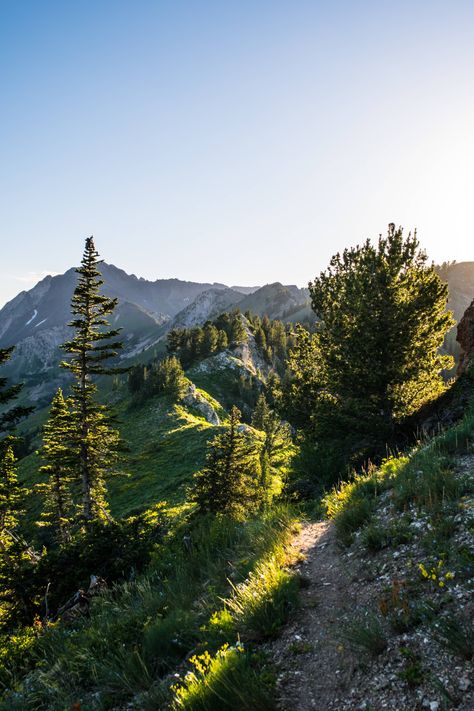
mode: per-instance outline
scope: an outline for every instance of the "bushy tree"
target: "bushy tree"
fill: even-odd
[[[241,314],[239,312],[235,312],[232,316],[233,316],[230,336],[229,337],[230,342],[237,344],[247,341],[247,332],[244,325]]]
[[[161,394],[165,394],[175,401],[183,395],[186,383],[186,379],[180,362],[174,355],[161,360],[152,371],[148,385],[154,393]]]
[[[260,451],[260,479],[262,491],[266,493],[267,500],[270,494],[270,485],[271,479],[274,473],[276,455],[279,449],[289,445],[291,441],[291,431],[289,425],[282,421],[278,413],[269,406],[263,392],[258,399],[252,417],[252,425],[264,433],[264,439]]]
[[[220,351],[227,349],[229,344],[228,338],[227,334],[225,330],[222,329],[218,331],[217,350]]]
[[[312,306],[320,325],[315,336],[299,334],[299,342],[289,362],[293,378],[292,391],[303,420],[306,409],[306,420],[323,448],[336,448],[348,456],[370,456],[383,453],[387,445],[393,442],[397,426],[401,421],[442,392],[444,386],[441,372],[450,366],[451,359],[438,353],[446,333],[453,323],[451,314],[446,311],[448,292],[433,266],[428,265],[426,254],[420,250],[416,234],[404,237],[402,229],[390,224],[386,238],[381,236],[375,245],[368,241],[333,257],[327,270],[309,284]]]
[[[75,441],[74,430],[75,423],[61,389],[58,390],[52,402],[48,421],[43,428],[43,443],[39,453],[45,463],[40,467],[40,471],[48,477],[47,482],[36,486],[44,497],[44,504],[40,524],[52,528],[58,541],[63,544],[69,541],[75,510],[73,504],[71,492],[71,485],[74,479],[74,463],[76,456],[73,448],[77,446]]]
[[[198,504],[200,511],[207,513],[229,515],[242,520],[249,513],[256,510],[263,499],[259,480],[258,451],[255,443],[241,430],[239,409],[233,407],[230,414],[230,423],[224,432],[216,436],[210,444],[204,468],[195,474],[190,494],[190,500]]]
[[[73,474],[80,480],[82,492],[82,517],[87,523],[95,518],[107,517],[107,508],[105,478],[114,460],[120,437],[110,424],[110,414],[105,406],[98,403],[96,399],[97,386],[95,380],[96,376],[109,375],[124,371],[106,364],[110,359],[116,357],[122,345],[117,338],[121,329],[110,329],[107,318],[114,310],[118,299],[112,299],[99,292],[103,282],[98,268],[99,260],[93,238],[86,239],[85,249],[81,264],[77,270],[78,280],[72,299],[71,309],[75,318],[69,324],[74,330],[73,338],[61,347],[72,357],[60,364],[72,373],[75,379],[71,399],[73,415],[75,421],[76,455]]]

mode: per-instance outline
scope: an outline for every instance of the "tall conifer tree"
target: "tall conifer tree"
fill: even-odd
[[[8,408],[8,403],[17,398],[22,388],[22,384],[9,384],[7,378],[0,376],[0,406],[3,410],[0,414],[0,536],[4,548],[11,540],[11,531],[18,523],[17,516],[21,506],[21,501],[25,492],[18,484],[16,472],[16,461],[13,448],[15,440],[12,434],[14,427],[18,421],[27,416],[34,408],[17,405]],[[4,365],[10,358],[14,348],[7,349],[0,349],[0,365]]]
[[[74,446],[74,421],[61,389],[58,390],[52,402],[49,418],[43,429],[43,444],[40,450],[40,454],[45,463],[40,467],[40,471],[48,476],[48,481],[43,484],[39,484],[37,488],[44,494],[45,502],[41,518],[40,525],[52,527],[60,543],[67,543],[70,539],[70,532],[74,511],[71,492],[71,484],[73,480]]]
[[[122,344],[117,338],[121,329],[110,329],[107,318],[115,309],[118,301],[99,293],[103,282],[98,266],[99,256],[95,248],[93,237],[87,238],[81,265],[77,270],[78,282],[72,298],[71,309],[75,318],[69,324],[74,330],[73,338],[61,346],[72,357],[60,364],[71,371],[75,379],[71,400],[75,425],[76,451],[75,474],[80,480],[82,489],[82,517],[87,522],[93,519],[107,517],[105,477],[114,460],[119,440],[118,434],[110,425],[110,417],[106,407],[96,401],[97,386],[93,377],[104,375],[111,375],[124,370],[112,367],[106,363],[117,355]]]
[[[4,546],[11,542],[11,533],[16,527],[18,523],[18,517],[21,510],[21,504],[24,493],[18,482],[15,462],[15,458],[11,444],[7,444],[0,462],[0,538]]]
[[[258,454],[255,446],[240,429],[240,411],[234,406],[231,411],[229,425],[223,433],[216,436],[210,444],[204,468],[195,475],[189,498],[199,505],[200,511],[216,514],[227,514],[241,519],[258,506],[260,497],[258,462]]]

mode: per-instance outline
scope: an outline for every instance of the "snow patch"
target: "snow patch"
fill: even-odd
[[[28,326],[36,317],[38,313],[39,312],[35,309],[34,308],[34,312],[31,318],[26,322],[25,326]]]
[[[35,329],[36,328],[42,324],[48,319],[46,318],[42,320],[35,325]]]

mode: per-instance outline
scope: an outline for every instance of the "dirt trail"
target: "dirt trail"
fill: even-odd
[[[351,562],[343,556],[337,546],[333,524],[329,522],[306,523],[293,544],[306,558],[300,567],[304,585],[300,598],[300,608],[295,618],[272,647],[271,652],[278,668],[278,683],[279,705],[282,710],[307,711],[327,711],[338,708],[340,699],[346,697],[352,670],[343,660],[339,646],[337,627],[341,616],[347,614],[354,603],[350,588],[352,573],[346,565]]]

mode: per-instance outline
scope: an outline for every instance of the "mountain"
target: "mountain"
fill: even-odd
[[[23,291],[0,310],[0,347],[16,346],[13,355],[4,370],[6,376],[25,381],[24,395],[37,402],[48,401],[53,389],[64,382],[67,375],[58,365],[62,357],[59,347],[69,336],[70,302],[76,283],[76,271],[72,268],[62,275],[48,276],[29,291]],[[113,317],[113,327],[123,328],[124,336],[123,358],[131,358],[156,342],[166,323],[171,321],[179,312],[188,308],[202,292],[229,291],[232,295],[232,304],[243,296],[220,284],[188,282],[175,279],[148,281],[129,274],[113,265],[102,263],[100,267],[104,281],[103,292],[120,301]]]
[[[48,276],[27,292],[23,291],[0,310],[0,346],[13,345],[31,336],[58,326],[64,327],[70,319],[70,301],[76,282],[75,269],[70,269],[65,274],[53,277]],[[143,313],[149,318],[148,324],[161,325],[187,306],[201,293],[212,288],[226,288],[224,285],[181,281],[177,279],[158,280],[153,282],[130,275],[115,266],[103,263],[101,269],[104,282],[103,291],[109,296],[118,298],[120,303],[132,305],[139,311],[138,320],[143,320]],[[128,308],[128,317],[132,314]]]
[[[113,326],[123,329],[124,347],[121,357],[128,361],[164,341],[167,331],[174,327],[189,327],[198,325],[238,306],[243,310],[249,310],[275,318],[304,304],[306,298],[305,291],[294,286],[286,287],[278,283],[261,287],[239,287],[231,288],[219,283],[202,283],[182,281],[178,279],[145,280],[104,262],[100,267],[104,281],[103,293],[118,299],[118,306],[113,317]],[[67,375],[59,366],[62,355],[58,347],[69,337],[70,303],[76,282],[76,271],[72,268],[60,276],[48,276],[28,291],[23,291],[0,310],[0,347],[16,346],[13,355],[4,370],[6,376],[25,382],[24,396],[42,405],[49,400],[54,389],[65,382]]]
[[[235,307],[242,301],[242,295],[233,289],[227,287],[220,289],[210,289],[201,293],[192,303],[177,314],[169,326],[175,328],[187,328],[202,324],[217,317],[218,315]]]
[[[293,285],[285,286],[279,282],[275,282],[261,287],[240,301],[239,307],[242,312],[248,311],[260,316],[266,315],[273,319],[281,319],[296,310],[299,310],[307,304],[309,299],[309,293],[307,289],[302,289]]]
[[[124,329],[124,348],[122,357],[128,361],[156,346],[162,348],[167,332],[174,327],[191,327],[213,319],[221,313],[237,307],[244,313],[249,311],[257,315],[285,321],[309,322],[315,319],[310,307],[308,290],[277,282],[258,287],[229,287],[220,283],[200,283],[171,279],[145,280],[107,263],[102,263],[101,268],[104,281],[103,291],[109,296],[118,298],[119,304],[113,318],[113,325]],[[70,269],[62,275],[48,276],[28,291],[23,291],[0,310],[0,347],[16,346],[13,356],[4,369],[5,375],[25,382],[24,396],[42,404],[48,401],[54,388],[63,383],[67,374],[58,367],[61,356],[59,346],[69,336],[70,302],[76,282],[76,270]],[[450,295],[449,305],[458,321],[474,296],[474,262],[446,263],[437,269],[449,285]],[[457,354],[454,330],[447,340],[448,351]]]

